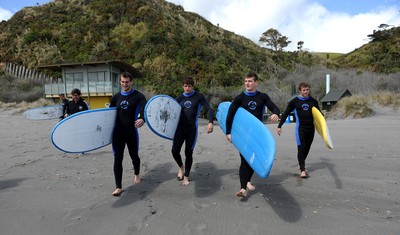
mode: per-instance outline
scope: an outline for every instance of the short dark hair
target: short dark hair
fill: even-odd
[[[298,89],[299,91],[303,88],[308,88],[306,87],[310,88],[310,85],[308,83],[302,82],[298,85]]]
[[[78,94],[80,96],[81,95],[81,91],[78,89],[76,88],[71,91],[71,95],[76,94]]]
[[[253,81],[258,81],[258,77],[256,73],[248,73],[245,78],[252,78],[255,80]]]
[[[186,77],[182,79],[182,85],[186,84],[194,86],[194,81],[192,77]]]
[[[131,82],[133,79],[133,78],[132,74],[126,71],[125,71],[121,73],[121,77],[125,78],[129,78]]]

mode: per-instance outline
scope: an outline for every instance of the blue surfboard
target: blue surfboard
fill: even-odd
[[[161,137],[166,139],[173,140],[179,121],[180,116],[181,112],[181,107],[179,103],[173,98],[169,96],[165,95],[156,95],[150,99],[147,103],[145,107],[144,114],[145,120],[151,131],[157,135]]]
[[[276,143],[272,134],[266,126],[262,122],[249,112],[242,108],[239,108],[236,113],[233,122],[231,134],[232,143],[243,156],[255,172],[262,178],[267,178],[269,175],[273,165],[276,149]],[[231,102],[222,102],[218,107],[216,116],[222,130],[226,135],[226,119]]]
[[[80,153],[87,152],[106,146],[112,142],[112,135],[115,123],[117,112],[115,107],[110,108],[88,110],[76,113],[62,120],[55,125],[50,136],[51,141],[55,147],[64,152],[73,153]]]

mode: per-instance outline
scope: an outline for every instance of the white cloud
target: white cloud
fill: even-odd
[[[348,53],[368,42],[367,35],[372,33],[382,23],[398,26],[400,25],[400,16],[397,8],[389,6],[385,8],[379,6],[378,11],[370,11],[362,14],[352,15],[345,13],[331,12],[315,1],[305,0],[284,0],[276,1],[254,0],[171,0],[170,2],[183,6],[186,11],[196,12],[206,18],[212,23],[237,34],[242,35],[252,40],[257,43],[261,35],[270,28],[275,28],[283,35],[288,37],[292,42],[287,49],[291,51],[296,50],[298,41],[304,41],[303,48],[312,51],[337,52]]]
[[[3,9],[0,7],[0,21],[5,20],[6,20],[10,19],[13,14],[13,13],[7,10]]]

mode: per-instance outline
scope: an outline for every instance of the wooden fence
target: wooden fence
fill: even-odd
[[[5,75],[10,75],[21,79],[25,79],[34,81],[35,80],[40,81],[44,83],[48,83],[54,80],[53,78],[38,71],[33,69],[28,68],[24,67],[26,66],[9,63],[0,63],[0,69],[4,69]]]

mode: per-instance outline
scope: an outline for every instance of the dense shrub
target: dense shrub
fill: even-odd
[[[44,97],[44,88],[42,82],[35,80],[30,80],[19,78],[14,77],[9,75],[5,75],[0,78],[0,101],[8,103],[11,102],[20,102],[24,101],[28,102],[32,102]]]

